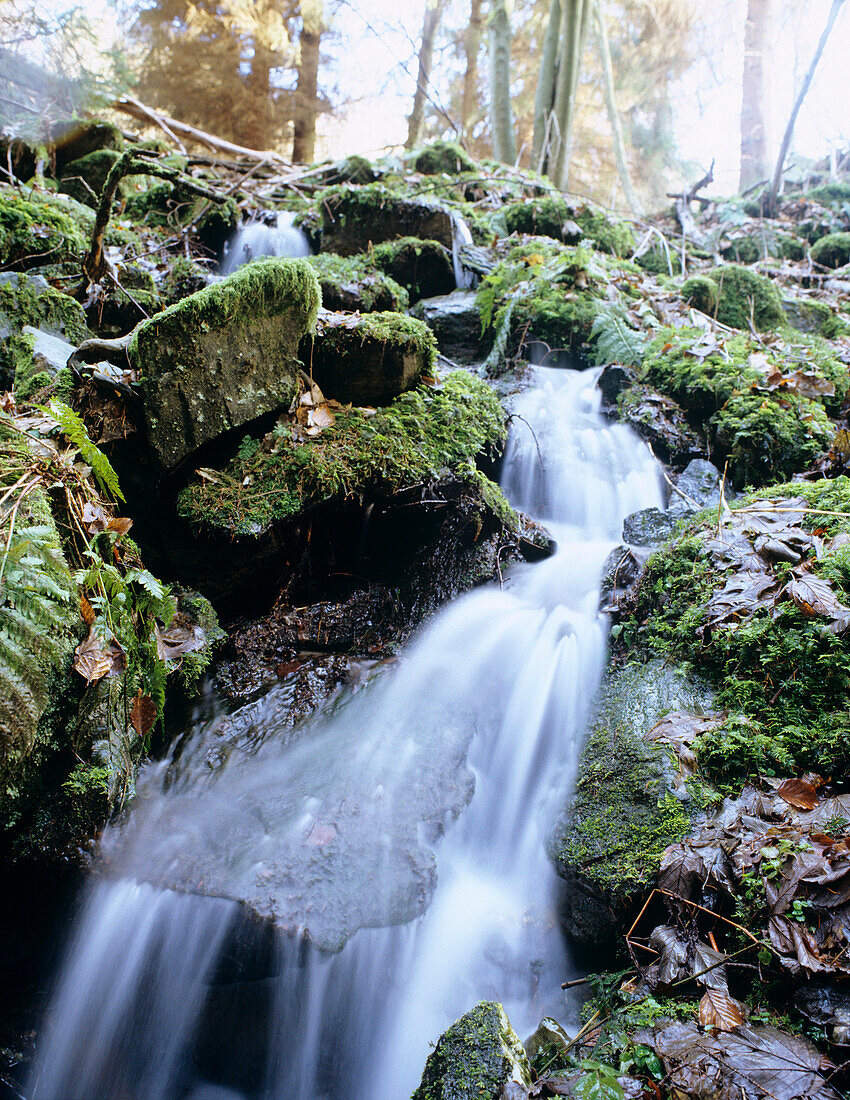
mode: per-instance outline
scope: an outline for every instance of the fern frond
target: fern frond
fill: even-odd
[[[528,294],[531,288],[531,283],[527,281],[521,283],[510,292],[507,302],[497,317],[498,327],[492,348],[485,361],[484,366],[488,374],[495,375],[500,373],[505,363],[507,345],[511,327],[512,316],[516,303]]]
[[[647,343],[646,335],[630,327],[624,310],[619,305],[607,304],[598,311],[592,325],[590,338],[594,345],[593,356],[595,364],[599,366],[617,362],[629,366],[638,366],[642,361]]]
[[[121,501],[125,499],[121,491],[117,475],[109,460],[90,438],[83,420],[69,406],[55,399],[50,402],[48,411],[59,425],[66,436],[78,450],[83,460],[92,470],[102,489]]]

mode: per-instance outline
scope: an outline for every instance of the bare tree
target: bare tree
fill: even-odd
[[[742,102],[740,119],[741,133],[739,188],[742,192],[768,177],[767,123],[768,101],[768,61],[773,17],[773,0],[748,0],[745,33]]]
[[[461,116],[461,137],[465,137],[473,129],[478,101],[478,59],[483,31],[483,0],[471,0],[469,22],[464,37],[464,50],[466,65],[462,93]]]
[[[412,110],[408,118],[408,133],[405,148],[410,150],[420,143],[423,128],[425,103],[427,98],[433,55],[434,43],[445,0],[426,0],[426,5],[419,53],[417,81]]]
[[[615,157],[618,171],[626,200],[632,212],[638,216],[641,212],[640,206],[633,187],[626,156],[622,127],[616,102],[613,67],[607,29],[601,0],[593,0],[594,6],[596,38],[602,64],[606,105],[612,132]]]
[[[490,104],[493,141],[493,155],[498,162],[513,163],[516,159],[516,147],[511,106],[510,85],[511,34],[509,0],[491,0],[488,24],[489,36],[490,86]]]
[[[320,107],[318,92],[318,78],[320,47],[324,19],[323,0],[301,0],[300,9],[302,24],[299,45],[300,49],[293,121],[293,147],[292,158],[294,163],[311,163],[315,157],[316,120]]]
[[[775,212],[776,202],[782,180],[785,161],[789,150],[797,118],[803,102],[813,80],[817,67],[842,6],[846,0],[833,0],[827,21],[793,107],[782,141],[769,192],[766,198],[765,207],[768,213]]]

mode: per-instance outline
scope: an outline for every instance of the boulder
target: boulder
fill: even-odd
[[[598,694],[588,738],[581,757],[575,795],[571,798],[549,841],[549,852],[558,873],[569,884],[563,899],[562,918],[566,935],[575,945],[587,951],[603,953],[614,948],[652,882],[666,847],[689,834],[700,807],[673,762],[669,750],[647,736],[663,715],[675,710],[703,716],[711,710],[712,694],[706,685],[656,660],[643,664],[610,670]]]
[[[465,364],[479,362],[486,356],[486,349],[481,331],[481,319],[474,291],[458,290],[450,293],[420,300],[411,311],[411,315],[425,322],[435,336],[440,352],[450,360]]]
[[[173,471],[189,454],[227,431],[289,405],[298,388],[298,350],[301,339],[316,324],[320,295],[315,275],[306,261],[269,259],[251,263],[224,280],[182,300],[138,327],[129,343],[128,357],[139,376],[144,419],[152,458],[163,473]]]
[[[412,1096],[412,1100],[499,1100],[505,1086],[512,1082],[529,1088],[531,1083],[530,1070],[526,1054],[501,1005],[495,1002],[482,1001],[453,1024],[440,1038],[435,1048],[428,1057],[420,1084]]]
[[[710,270],[706,275],[694,275],[683,284],[682,293],[684,300],[703,312],[732,327],[748,331],[751,323],[759,331],[775,328],[786,321],[779,291],[773,282],[748,268],[733,264],[727,264]]]
[[[26,374],[31,373],[32,355],[32,341],[23,337],[26,327],[76,345],[90,335],[82,308],[75,300],[51,287],[43,276],[12,273],[2,273],[0,277],[0,390],[12,388],[18,367]]]
[[[649,444],[660,461],[675,468],[680,468],[695,457],[707,455],[707,445],[688,421],[685,411],[676,401],[639,382],[618,387],[615,380],[629,369],[614,365],[605,369],[600,377],[599,384],[607,410],[630,427]],[[608,395],[619,387],[619,397],[613,407],[607,402]]]
[[[455,289],[456,283],[451,251],[440,242],[414,237],[405,237],[380,244],[371,251],[371,259],[373,264],[407,290],[411,301],[449,293]]]
[[[671,515],[678,517],[691,514],[708,507],[715,507],[720,503],[721,474],[713,464],[703,459],[693,459],[675,481],[679,492],[672,494],[668,509]],[[733,499],[737,494],[726,484],[724,491],[725,499]]]
[[[368,313],[369,312],[406,311],[409,303],[409,297],[406,289],[382,271],[376,269],[370,257],[360,256],[344,257],[324,252],[309,258],[320,284],[324,309],[335,311]]]
[[[426,175],[434,175],[438,174],[457,175],[463,172],[474,172],[478,166],[458,143],[442,140],[438,140],[422,148],[413,154],[413,166],[416,171]]]
[[[813,245],[811,251],[812,260],[816,263],[828,268],[838,268],[850,263],[850,232],[836,232],[824,236]]]
[[[449,210],[438,203],[420,198],[405,198],[380,183],[362,186],[345,185],[327,194],[323,200],[323,249],[343,255],[349,255],[367,250],[370,245],[410,236],[425,240],[436,241],[451,250],[454,233],[453,221]]]
[[[673,533],[675,529],[675,518],[657,508],[653,507],[631,514],[624,522],[622,536],[625,543],[638,547],[655,548],[664,544]]]
[[[423,376],[432,374],[436,350],[435,340],[423,322],[391,312],[355,315],[323,311],[319,315],[314,332],[302,341],[301,356],[325,397],[361,406],[384,405],[402,393],[416,387]]]
[[[97,121],[87,122],[77,119],[54,122],[50,128],[49,134],[57,167],[60,171],[71,162],[102,150],[121,151],[124,146],[123,136],[118,128],[108,123]]]
[[[100,149],[76,160],[68,162],[63,169],[59,184],[60,191],[93,208],[97,207],[103,186],[110,170],[120,155],[117,151],[110,149]],[[118,195],[126,195],[130,193],[130,185],[126,178],[119,183]]]

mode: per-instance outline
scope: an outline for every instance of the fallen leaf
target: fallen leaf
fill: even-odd
[[[96,534],[104,531],[107,527],[107,521],[101,508],[88,502],[86,502],[83,508],[82,515],[82,521],[89,534]]]
[[[120,673],[126,669],[126,655],[119,644],[113,639],[105,649],[92,626],[85,639],[79,643],[74,652],[73,668],[90,683],[98,681],[108,675]]]
[[[798,572],[785,588],[785,593],[806,616],[811,617],[823,616],[832,620],[831,627],[835,633],[842,633],[850,627],[850,609],[837,599],[830,583],[827,579],[808,572]]]
[[[160,659],[167,662],[187,653],[202,650],[206,642],[206,635],[202,628],[180,613],[178,613],[164,632],[156,624],[155,631],[158,655]]]
[[[95,612],[90,602],[86,596],[82,594],[80,599],[81,609],[81,615],[86,625],[90,627],[94,624],[96,617]]]
[[[332,426],[335,422],[335,413],[325,404],[316,407],[312,412],[311,417],[311,425],[320,429],[324,429]]]
[[[130,718],[134,730],[140,738],[144,738],[153,726],[157,715],[157,706],[150,697],[142,693],[139,688],[134,698]]]
[[[116,533],[120,537],[125,536],[133,525],[133,521],[129,518],[123,517],[109,520],[106,530]]]
[[[698,1014],[699,1021],[702,1026],[720,1031],[730,1031],[744,1024],[743,1008],[742,1004],[720,989],[708,988],[699,1003]]]
[[[776,794],[792,807],[804,810],[811,810],[815,808],[819,801],[816,789],[812,783],[800,778],[791,778],[784,780],[776,790]]]

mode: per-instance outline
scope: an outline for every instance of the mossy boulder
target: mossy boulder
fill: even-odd
[[[421,198],[410,198],[380,183],[360,186],[346,185],[325,191],[322,202],[323,224],[322,238],[323,249],[346,256],[365,251],[371,246],[401,237],[411,237],[438,242],[448,249],[452,248],[453,226],[451,211],[437,202]]]
[[[377,269],[366,254],[346,257],[324,252],[310,258],[321,288],[323,307],[329,310],[367,313],[392,311],[405,312],[409,304],[409,298],[407,290],[387,274]]]
[[[850,261],[850,232],[838,232],[828,234],[817,241],[812,247],[811,252],[812,260],[821,266],[834,269],[847,265]]]
[[[391,312],[369,314],[362,316],[322,311],[313,334],[304,338],[300,352],[302,360],[310,365],[312,377],[327,398],[362,406],[386,404],[404,392],[416,387],[424,375],[432,375],[436,357],[436,341],[427,326],[420,321]]]
[[[59,184],[59,190],[85,205],[96,208],[105,182],[110,170],[121,154],[111,149],[100,149],[76,160],[68,162],[63,169]],[[125,179],[119,183],[119,194],[127,193],[130,185]]]
[[[804,194],[808,200],[817,202],[826,206],[835,206],[841,208],[850,205],[850,183],[836,180],[812,188]]]
[[[426,298],[448,293],[455,288],[455,276],[450,250],[437,241],[420,239],[415,237],[404,237],[377,245],[369,255],[374,266],[407,290],[411,303]]]
[[[26,371],[32,360],[31,341],[26,340],[22,330],[27,325],[77,345],[90,335],[82,308],[77,301],[50,286],[43,277],[14,273],[2,273],[0,277],[0,390],[12,388],[18,369]]]
[[[728,326],[748,331],[751,324],[759,331],[774,328],[786,321],[778,288],[770,280],[740,265],[729,264],[711,270],[705,275],[696,275],[687,280],[682,287],[682,295],[684,299],[702,312],[712,316]]]
[[[783,308],[789,325],[801,332],[831,340],[850,334],[850,323],[826,302],[811,298],[798,298],[783,298]]]
[[[458,143],[442,140],[438,140],[424,147],[415,153],[412,158],[413,167],[416,171],[426,175],[435,175],[440,174],[457,175],[463,172],[474,172],[477,167],[474,161]]]
[[[266,259],[249,264],[227,278],[185,299],[140,325],[127,348],[130,361],[139,374],[147,436],[154,462],[163,471],[173,470],[186,456],[224,432],[288,405],[297,390],[299,341],[315,324],[321,296],[314,272],[306,261]]]
[[[574,217],[585,237],[590,239],[598,250],[623,258],[630,256],[635,250],[636,245],[633,233],[629,224],[613,216],[594,203],[579,204],[575,209]]]
[[[503,209],[504,218],[508,232],[547,237],[570,244],[577,244],[583,234],[575,222],[575,206],[560,195],[548,196],[509,203]],[[570,227],[565,230],[570,222]]]
[[[122,133],[117,127],[102,121],[89,121],[72,119],[55,122],[50,126],[49,137],[57,168],[61,172],[66,165],[101,150],[120,151],[125,147]]]
[[[522,1044],[510,1024],[502,1006],[495,1002],[482,1001],[458,1020],[440,1037],[435,1048],[428,1057],[420,1084],[412,1095],[412,1100],[499,1100],[505,1085],[512,1081],[529,1088],[531,1083],[530,1068]]]
[[[559,875],[569,884],[564,899],[563,919],[566,932],[572,943],[598,952],[612,949],[629,923],[634,907],[650,887],[665,848],[688,834],[701,806],[699,795],[690,793],[668,751],[646,737],[668,710],[705,714],[713,705],[710,688],[656,660],[609,671],[598,695],[587,741],[581,755],[576,790],[549,840],[549,853]]]
[[[714,338],[714,346],[707,346],[702,329],[663,329],[648,347],[638,379],[677,402],[685,410],[688,420],[709,443],[715,461],[729,459],[729,478],[734,486],[763,485],[808,468],[835,433],[826,411],[837,408],[848,389],[847,370],[826,342],[800,334],[781,347],[763,347],[745,335]],[[794,374],[802,369],[811,374],[812,388],[802,393],[794,392]],[[790,377],[788,386],[767,384],[764,364],[778,375]],[[804,396],[821,389],[819,396]]]
[[[70,198],[34,191],[25,194],[14,187],[0,184],[0,252],[6,269],[22,271],[45,265],[79,261],[87,248],[93,213]]]
[[[469,290],[456,290],[448,294],[422,299],[412,308],[411,315],[424,321],[434,334],[441,353],[453,362],[468,364],[481,362],[486,354],[487,344],[481,333],[481,319],[476,300],[476,292]]]
[[[181,256],[175,259],[156,288],[164,306],[172,305],[205,288],[210,283],[210,271],[195,261]]]

